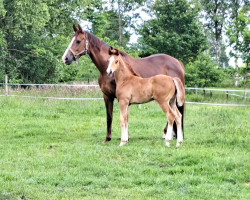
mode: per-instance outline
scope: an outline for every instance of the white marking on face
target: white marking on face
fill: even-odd
[[[109,75],[112,70],[111,69],[112,64],[114,60],[114,58],[112,55],[109,60],[109,64],[107,70],[106,71]]]
[[[74,41],[76,37],[74,36],[71,41],[64,53],[62,57],[62,61],[65,63],[66,60],[65,59],[66,56]]]

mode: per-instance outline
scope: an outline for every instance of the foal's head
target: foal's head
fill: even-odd
[[[80,25],[78,25],[78,29],[75,24],[73,26],[74,34],[69,45],[68,46],[62,57],[62,61],[66,64],[69,65],[74,61],[75,61],[81,57],[83,55],[87,54],[88,52],[88,43],[87,36],[86,32],[83,31]]]
[[[125,69],[131,74],[135,76],[139,76],[133,69],[125,60],[127,60],[124,57],[124,53],[120,51],[119,50],[112,47],[110,47],[109,52],[110,55],[108,68],[107,68],[106,72],[110,75],[119,69]]]
[[[110,75],[116,71],[117,71],[118,67],[119,69],[120,63],[120,59],[121,59],[119,55],[111,55],[111,57],[109,59],[109,64],[107,69],[106,72]]]
[[[120,59],[121,59],[119,54],[120,54],[119,50],[112,47],[110,47],[109,52],[110,56],[109,60],[109,64],[107,68],[106,72],[110,75],[115,72],[118,68],[120,64]]]

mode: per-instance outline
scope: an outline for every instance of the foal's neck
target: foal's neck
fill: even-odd
[[[130,78],[134,78],[136,77],[129,69],[127,65],[126,67],[126,65],[122,60],[122,62],[119,66],[114,73],[115,78],[116,82],[116,83],[123,82],[128,79]]]

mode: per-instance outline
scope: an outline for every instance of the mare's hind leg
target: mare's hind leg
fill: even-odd
[[[129,107],[128,102],[121,100],[119,100],[120,116],[121,135],[121,141],[120,146],[121,146],[125,145],[128,141],[129,137],[128,136],[128,117]]]

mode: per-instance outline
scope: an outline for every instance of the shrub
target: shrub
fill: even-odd
[[[204,53],[200,53],[195,61],[193,62],[188,63],[185,67],[186,73],[185,71],[186,86],[191,87],[197,86],[198,87],[211,87],[217,86],[221,83],[225,76],[222,69],[216,68],[216,64],[212,62],[212,58],[208,55]]]

